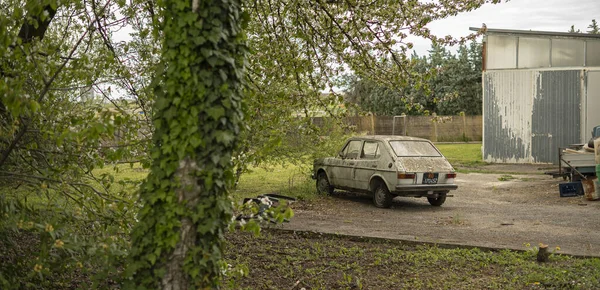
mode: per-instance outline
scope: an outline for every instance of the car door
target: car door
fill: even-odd
[[[362,190],[369,190],[369,182],[372,175],[378,170],[379,160],[381,156],[381,148],[380,142],[376,141],[364,141],[359,160],[357,159],[353,172],[353,187]]]
[[[338,187],[353,188],[353,169],[356,163],[361,151],[362,145],[362,140],[350,140],[344,147],[335,161],[336,165],[331,167],[331,176],[330,181],[334,186]]]

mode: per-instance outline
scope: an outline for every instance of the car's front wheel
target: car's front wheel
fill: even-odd
[[[446,198],[446,194],[439,194],[437,198],[435,197],[427,197],[428,202],[433,206],[440,206],[445,202]]]
[[[332,194],[334,190],[334,188],[330,183],[328,179],[326,174],[324,172],[320,172],[317,176],[316,186],[319,194]]]
[[[373,200],[376,207],[383,208],[389,208],[392,204],[393,197],[391,193],[389,191],[387,187],[384,182],[378,181],[374,184],[373,189]]]

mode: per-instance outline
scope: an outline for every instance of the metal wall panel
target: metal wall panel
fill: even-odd
[[[595,67],[600,67],[600,41],[595,41],[590,40],[586,41],[586,43],[587,47],[586,48],[586,66],[588,67],[597,66]]]
[[[483,157],[486,162],[509,163],[528,163],[533,161],[531,157],[531,120],[533,109],[533,97],[535,88],[534,71],[512,70],[508,71],[484,71],[483,87],[484,91],[484,117]]]
[[[520,37],[518,45],[518,68],[531,68],[550,67],[550,38],[534,38]]]
[[[534,163],[553,163],[558,164],[558,148],[572,144],[579,143],[581,124],[580,108],[581,98],[581,70],[567,70],[565,71],[541,71],[536,74],[536,93],[533,104],[532,127],[532,157]]]
[[[497,69],[516,68],[517,62],[517,37],[510,36],[488,35],[487,38],[487,42],[486,65],[488,69]]]
[[[580,66],[584,66],[584,50],[585,44],[583,40],[569,39],[552,39],[552,50],[551,63],[552,67]]]
[[[586,142],[591,138],[591,132],[595,126],[600,125],[600,71],[589,71],[587,74],[586,106],[586,117],[585,122],[582,134],[584,135],[583,141]]]

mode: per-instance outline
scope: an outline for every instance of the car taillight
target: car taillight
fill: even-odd
[[[456,178],[457,174],[455,173],[448,173],[447,175],[446,173],[446,178],[448,179],[452,178]]]
[[[413,173],[398,173],[398,179],[414,179],[416,175]]]

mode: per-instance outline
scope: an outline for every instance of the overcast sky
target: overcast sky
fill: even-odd
[[[572,24],[577,29],[587,32],[587,27],[593,18],[600,22],[600,0],[512,0],[506,3],[494,4],[487,4],[476,10],[468,13],[463,13],[453,17],[433,22],[428,26],[435,35],[440,36],[451,35],[456,38],[470,34],[469,27],[481,27],[484,22],[488,28],[505,29],[534,30],[567,32]],[[430,47],[430,41],[419,38],[411,38],[416,50],[419,55],[426,54]]]

